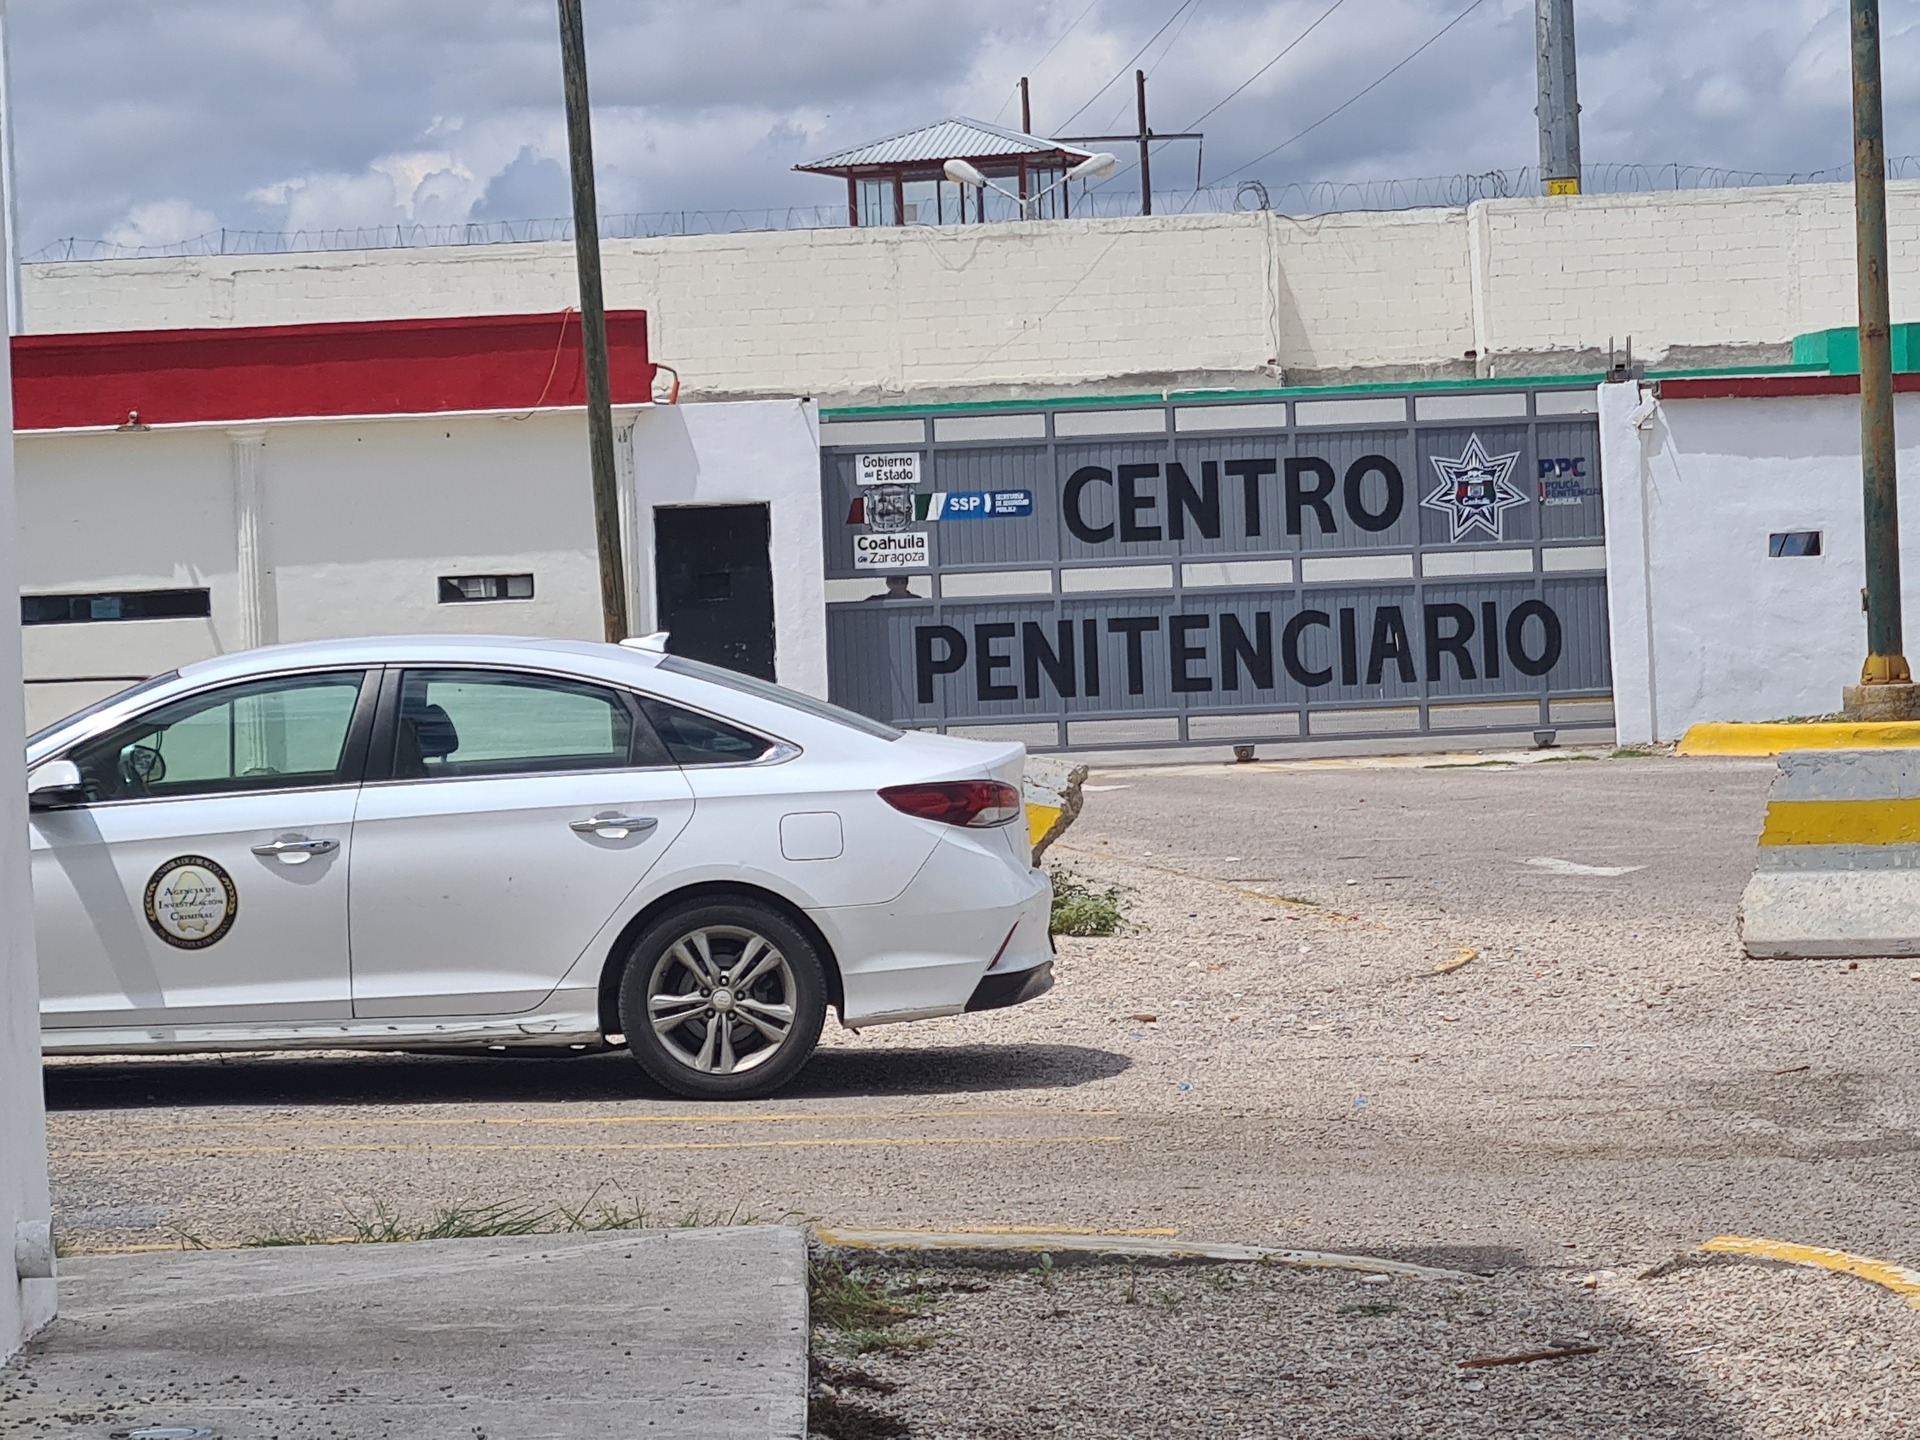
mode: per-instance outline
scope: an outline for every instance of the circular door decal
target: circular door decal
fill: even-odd
[[[150,926],[162,941],[175,947],[190,950],[212,946],[227,935],[237,916],[238,902],[237,889],[229,873],[216,862],[203,856],[189,855],[169,859],[153,875],[146,888],[144,909]]]

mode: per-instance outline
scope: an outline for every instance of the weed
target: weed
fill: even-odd
[[[1029,1271],[1043,1288],[1051,1290],[1054,1284],[1056,1271],[1055,1262],[1050,1252],[1042,1252],[1036,1265],[1031,1267]]]
[[[916,1305],[882,1282],[851,1273],[841,1261],[826,1258],[809,1264],[809,1288],[813,1325],[845,1332],[867,1329],[881,1329],[902,1320],[915,1318],[925,1310],[925,1302]]]
[[[1473,762],[1439,762],[1426,767],[1434,769],[1470,768],[1497,768],[1513,766],[1516,762],[1508,760],[1491,759]]]
[[[1578,762],[1583,761],[1597,761],[1600,757],[1588,754],[1579,754],[1577,755],[1560,755],[1547,757],[1539,761],[1533,762],[1537,764]]]
[[[1136,1305],[1140,1303],[1137,1285],[1138,1267],[1136,1262],[1129,1260],[1126,1264],[1125,1285],[1122,1295],[1123,1302],[1130,1305]]]
[[[1204,1274],[1205,1281],[1213,1288],[1221,1291],[1233,1289],[1241,1283],[1240,1277],[1232,1271],[1223,1267],[1215,1267],[1207,1270]]]
[[[1120,932],[1127,923],[1120,904],[1121,894],[1119,887],[1095,888],[1070,870],[1058,869],[1050,873],[1053,894],[1050,927],[1054,934],[1086,938],[1110,937]]]
[[[838,1331],[831,1340],[834,1349],[849,1356],[860,1356],[875,1353],[899,1357],[912,1355],[932,1345],[938,1336],[925,1332],[908,1333],[892,1327],[879,1328],[862,1327]]]
[[[1615,748],[1610,758],[1617,759],[1651,758],[1653,753],[1649,748],[1635,746]]]

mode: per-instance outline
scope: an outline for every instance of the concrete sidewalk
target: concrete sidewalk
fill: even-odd
[[[0,1434],[10,1436],[208,1435],[223,1440],[564,1440],[612,1435],[800,1438],[806,1431],[808,1317],[805,1232],[780,1226],[81,1257],[62,1262],[60,1319],[0,1373]]]

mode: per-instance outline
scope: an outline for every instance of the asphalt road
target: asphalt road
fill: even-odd
[[[1920,1194],[1912,1186],[1920,1079],[1913,1040],[1920,998],[1911,963],[1756,963],[1739,957],[1732,925],[1771,775],[1765,762],[1595,758],[1512,766],[1363,766],[1349,762],[1145,769],[1096,775],[1086,815],[1053,859],[1121,892],[1135,928],[1117,939],[1064,941],[1057,990],[1015,1011],[832,1037],[790,1092],[767,1102],[721,1107],[668,1099],[618,1055],[564,1061],[348,1056],[61,1062],[47,1067],[58,1230],[78,1248],[340,1235],[379,1213],[419,1222],[443,1205],[603,1206],[655,1219],[801,1216],[840,1226],[1106,1229],[1379,1253],[1486,1267],[1632,1265],[1731,1230],[1920,1262]],[[1444,977],[1430,971],[1468,947],[1476,958]]]

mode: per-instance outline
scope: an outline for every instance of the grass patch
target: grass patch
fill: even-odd
[[[925,1305],[879,1280],[856,1274],[835,1258],[809,1263],[809,1288],[813,1325],[842,1332],[884,1328],[898,1321],[915,1318],[923,1312]]]
[[[1059,868],[1051,872],[1052,896],[1050,927],[1054,934],[1085,938],[1103,938],[1118,934],[1127,923],[1120,903],[1121,893],[1118,887],[1096,888],[1071,871]]]
[[[817,1342],[823,1340],[835,1351],[852,1356],[879,1353],[905,1357],[927,1348],[937,1337],[932,1333],[899,1329],[902,1323],[926,1317],[934,1302],[931,1296],[917,1287],[905,1287],[849,1270],[842,1260],[827,1258],[809,1263],[809,1291],[812,1322]]]
[[[1519,762],[1505,760],[1494,759],[1472,762],[1441,762],[1430,765],[1424,768],[1439,769],[1466,768],[1504,768],[1511,767]]]
[[[1599,756],[1588,754],[1580,754],[1576,755],[1562,755],[1552,756],[1532,763],[1538,764],[1555,763],[1567,763],[1599,760]]]
[[[432,1240],[515,1237],[532,1235],[686,1228],[719,1228],[775,1222],[769,1217],[745,1213],[738,1207],[708,1211],[699,1206],[672,1216],[651,1211],[643,1205],[628,1206],[601,1200],[598,1189],[577,1207],[511,1202],[437,1207],[426,1219],[406,1219],[381,1201],[368,1213],[347,1212],[347,1233],[336,1235],[277,1232],[245,1241],[241,1248],[264,1248],[343,1243],[402,1243]]]
[[[1611,759],[1627,759],[1652,758],[1653,751],[1644,747],[1631,746],[1617,748],[1612,752]]]

